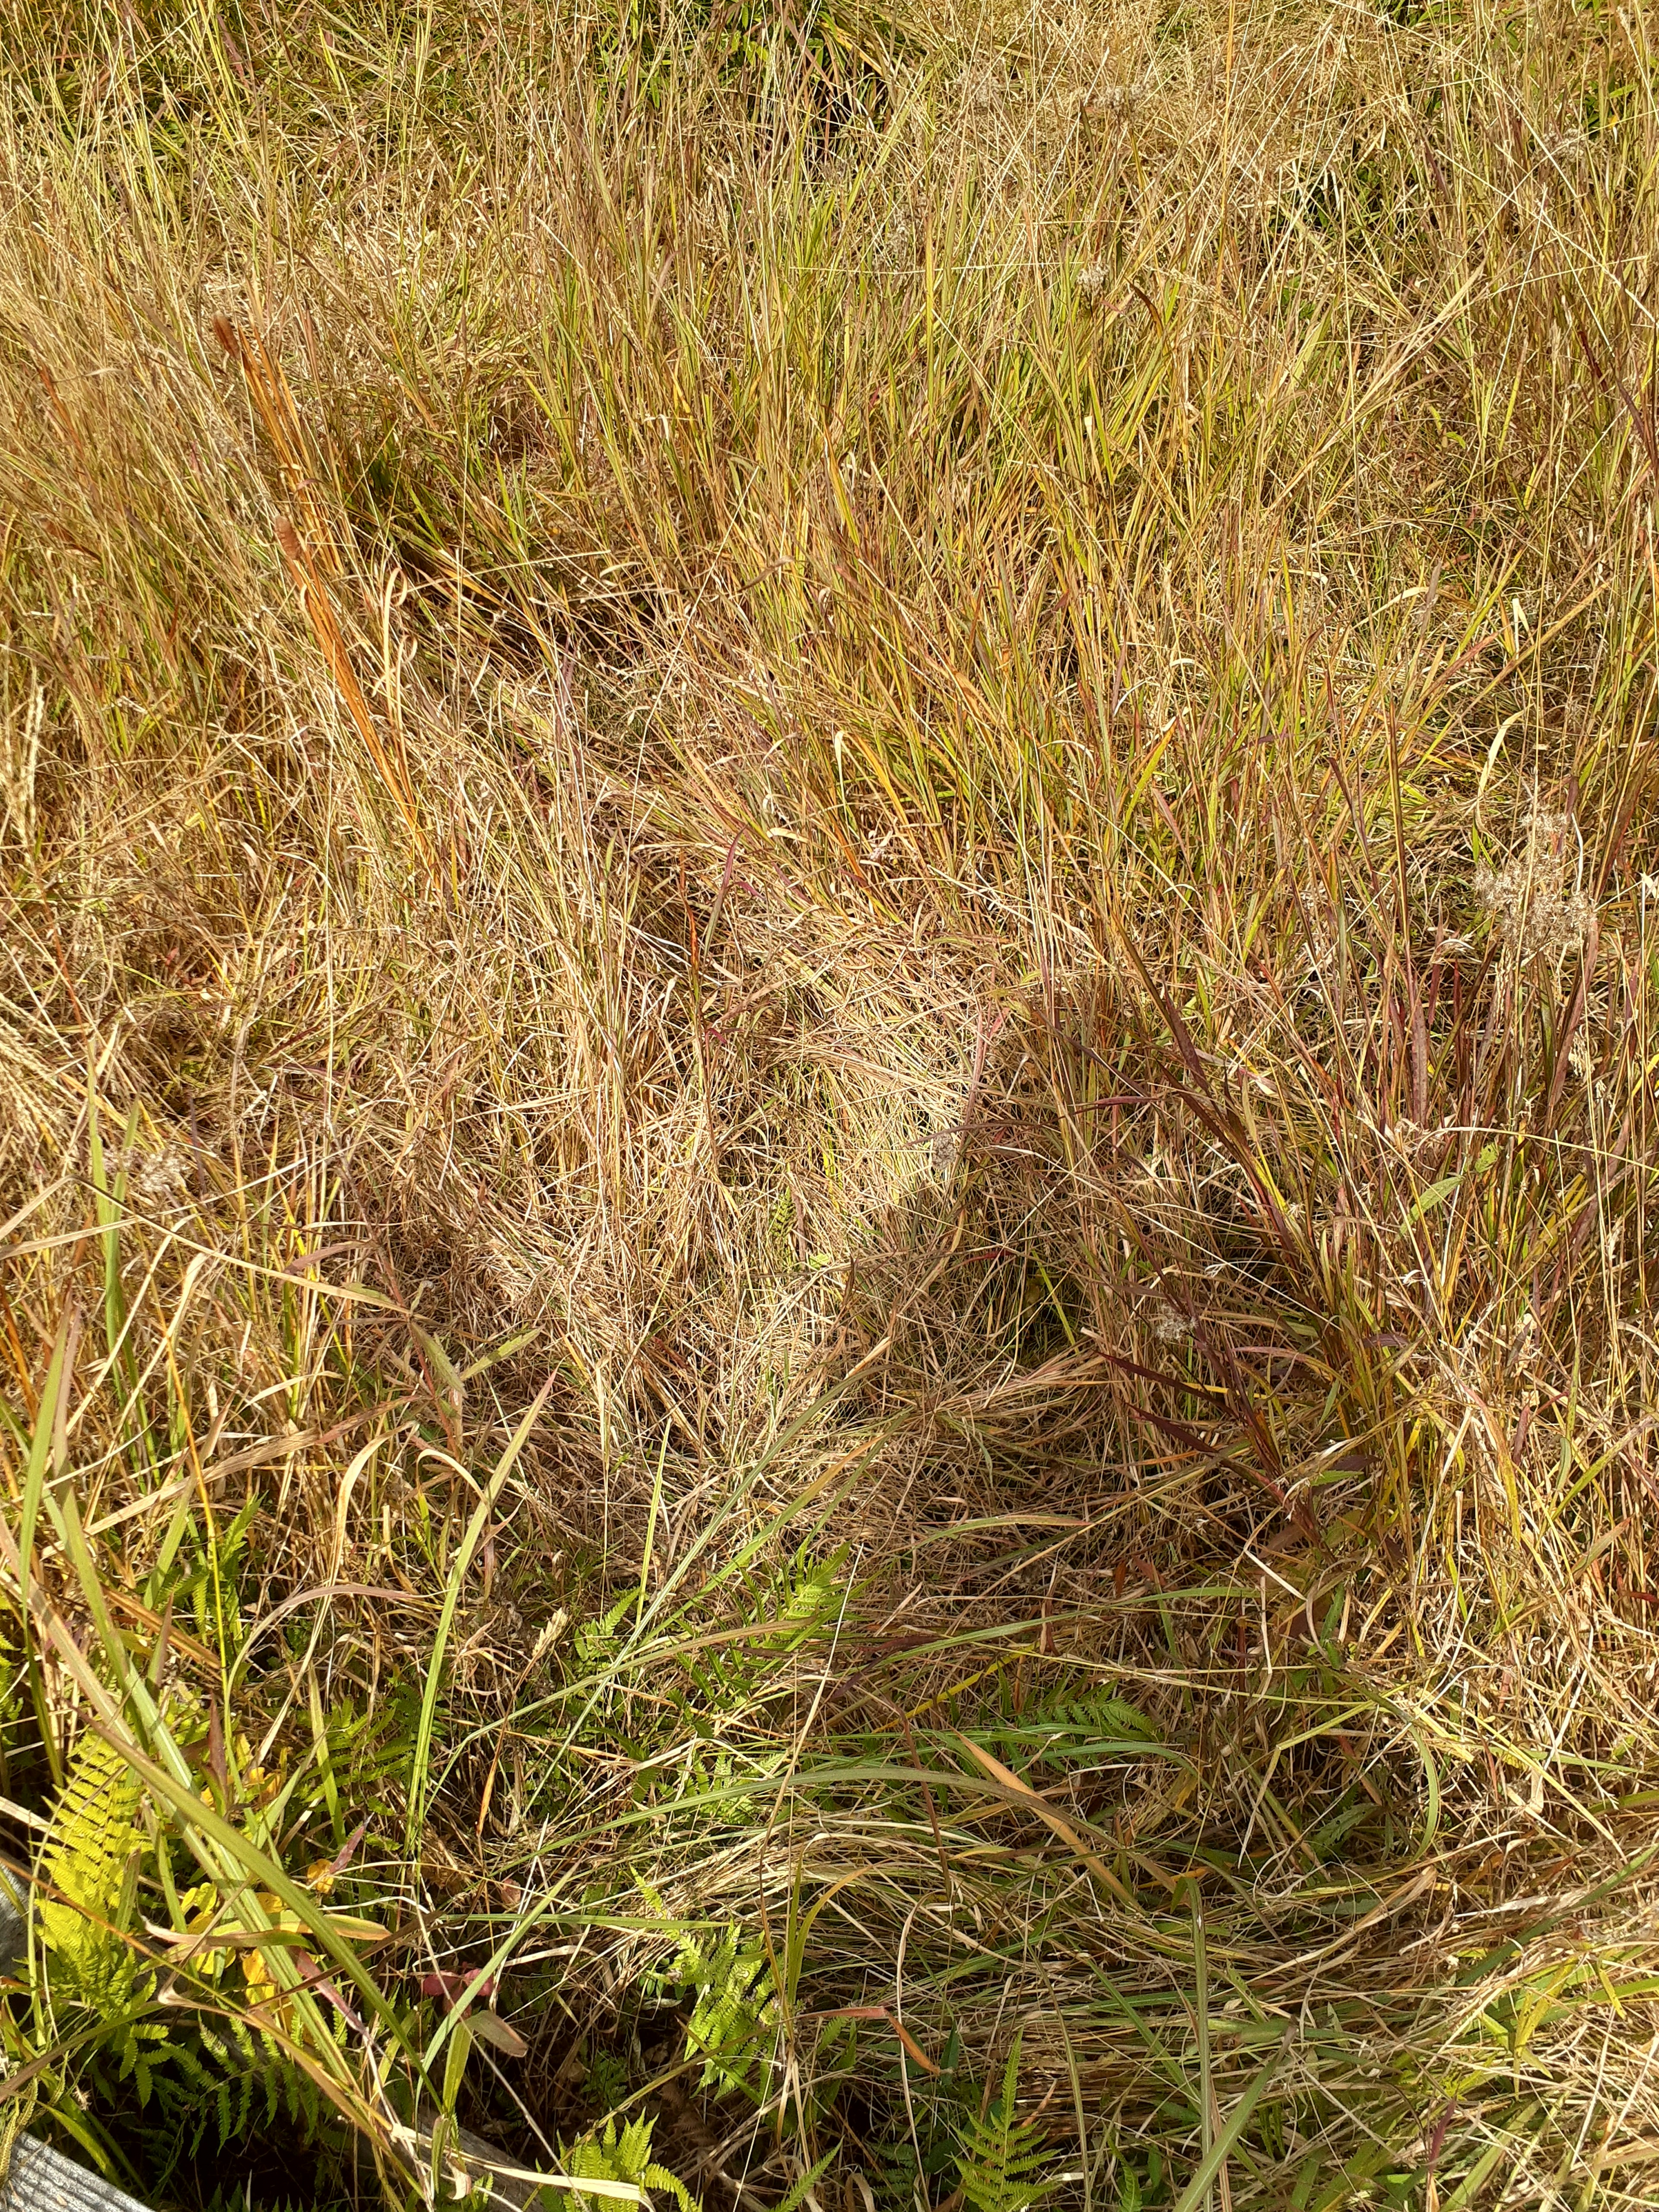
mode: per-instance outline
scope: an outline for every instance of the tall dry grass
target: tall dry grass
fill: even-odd
[[[1651,1246],[1658,106],[1647,15],[1596,7],[1204,5],[669,21],[515,5],[8,4],[0,240],[4,779],[4,1817],[44,1903],[9,2018],[6,2121],[58,2130],[154,2202],[372,2197],[442,2188],[446,2114],[535,2171],[663,2192],[628,2124],[709,2208],[1413,2207],[1644,2205],[1657,2172]]]

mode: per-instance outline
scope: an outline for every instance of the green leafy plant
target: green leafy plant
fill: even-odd
[[[35,1887],[42,1976],[38,1995],[52,2017],[86,2046],[80,2087],[98,2086],[106,2111],[118,2112],[124,2084],[136,2107],[131,2130],[152,2148],[156,2184],[205,2148],[216,2156],[282,2120],[301,2142],[320,2148],[333,2129],[334,2115],[319,2082],[275,2034],[238,2016],[238,2004],[262,1990],[277,1997],[257,1948],[185,1950],[162,2003],[158,1966],[137,1933],[137,1890],[142,1867],[170,1847],[165,1836],[152,1843],[140,1816],[143,1790],[131,1760],[112,1740],[88,1729],[78,1739],[56,1814],[37,1862]],[[174,1896],[179,1942],[223,1916],[217,1890],[201,1883]],[[53,2108],[64,2113],[66,2079]]]
[[[714,1934],[684,1929],[673,1963],[653,1974],[652,1982],[664,1994],[676,1992],[692,2000],[684,2033],[687,2056],[702,2060],[701,2086],[759,2102],[766,2092],[775,2043],[778,2011],[771,1965],[761,1942],[731,1928]]]
[[[770,78],[802,77],[811,107],[824,119],[841,119],[860,105],[878,112],[884,88],[884,65],[888,58],[904,52],[907,42],[892,12],[839,0],[623,0],[611,49],[637,58],[641,92],[653,105],[661,102],[674,64],[700,43],[722,80],[753,89]]]
[[[586,2087],[588,2097],[607,2114],[627,2095],[630,2077],[629,2069],[622,2057],[610,2046],[601,2045],[590,2053],[586,2069]]]
[[[672,2198],[681,2212],[700,2212],[699,2203],[677,2175],[651,2155],[653,2120],[642,2115],[619,2128],[614,2118],[608,2120],[602,2134],[587,2136],[561,2152],[563,2168],[573,2179],[622,2183],[643,2190],[659,2191]],[[576,2190],[568,2193],[581,2212],[608,2212],[604,2197]]]
[[[40,1921],[54,2000],[81,2003],[112,2020],[124,2012],[148,1978],[127,1936],[132,1923],[141,1846],[134,1838],[141,1790],[131,1765],[113,1742],[88,1729],[78,1741],[54,1820],[39,1861]]]
[[[743,1940],[734,1930],[709,1949],[694,1946],[682,1954],[678,1972],[696,1992],[686,2033],[687,2051],[702,2057],[702,2085],[759,2100],[763,2096],[771,2058],[776,2014],[770,1966],[759,1943]]]
[[[963,2124],[958,2170],[963,2201],[969,2212],[1028,2212],[1052,2194],[1056,2185],[1046,2170],[1050,2160],[1035,2122],[1017,2113],[1021,2039],[1017,2036],[1006,2058],[999,2089],[981,2111],[969,2111]]]

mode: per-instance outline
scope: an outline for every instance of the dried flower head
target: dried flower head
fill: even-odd
[[[1140,87],[1116,82],[1102,88],[1091,94],[1079,94],[1077,105],[1079,113],[1091,119],[1123,122],[1129,118],[1139,103]]]
[[[185,1155],[179,1147],[169,1145],[154,1156],[135,1148],[117,1152],[110,1162],[110,1172],[117,1181],[125,1176],[126,1194],[132,1202],[142,1207],[158,1209],[174,1204],[187,1190],[190,1180]]]
[[[1192,1321],[1167,1302],[1160,1302],[1154,1314],[1152,1326],[1154,1338],[1158,1343],[1168,1346],[1185,1340],[1193,1334]]]
[[[1484,866],[1476,871],[1475,896],[1492,915],[1499,939],[1519,953],[1556,955],[1585,942],[1594,921],[1594,905],[1581,886],[1583,846],[1572,816],[1538,811],[1528,819],[1525,847],[1498,869]]]

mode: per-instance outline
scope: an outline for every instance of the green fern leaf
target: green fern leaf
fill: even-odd
[[[88,1732],[80,1741],[38,1869],[44,1894],[40,1907],[43,1940],[51,1957],[54,1987],[58,1992],[112,2016],[125,2009],[137,1975],[137,1963],[121,1933],[131,1921],[133,1902],[129,1881],[140,1791],[137,1775],[113,1744]]]
[[[915,2212],[918,2200],[920,2173],[915,2151],[908,2136],[894,2136],[876,2144],[872,2171],[869,2177],[879,2212]]]
[[[607,2123],[603,2137],[589,2136],[561,2153],[565,2170],[573,2179],[622,2182],[668,2194],[683,2212],[701,2212],[701,2206],[678,2176],[650,2157],[653,2120],[641,2117],[628,2124],[619,2133],[614,2118]],[[572,2193],[583,2212],[603,2212],[603,2199],[584,2197],[579,2190]]]
[[[1000,2093],[984,2114],[970,2113],[964,2124],[958,2167],[963,2202],[968,2212],[1028,2212],[1052,2192],[1055,2184],[1044,2176],[1045,2151],[1033,2123],[1018,2118],[1016,2108],[1018,2077],[1019,2039],[1017,2036],[1006,2063]]]
[[[594,2051],[588,2064],[586,2086],[587,2096],[607,2115],[628,2094],[629,2075],[628,2067],[617,2054],[607,2048],[600,2047]]]
[[[838,2156],[840,2145],[833,2146],[799,2175],[775,2209],[775,2212],[796,2212]]]
[[[764,2093],[775,2033],[775,2011],[769,1964],[758,1944],[741,1945],[734,1933],[726,1937],[712,1953],[696,1960],[688,1978],[699,1990],[687,2028],[687,2052],[702,2057],[702,2086],[760,2100]]]

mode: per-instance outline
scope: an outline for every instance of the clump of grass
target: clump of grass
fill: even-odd
[[[0,789],[4,884],[0,1819],[38,1907],[4,2018],[15,2114],[159,2203],[205,2204],[240,2147],[246,2201],[430,2199],[496,2160],[586,2203],[684,2190],[712,2210],[1641,2204],[1653,2172],[1655,1601],[1650,1550],[1655,434],[1649,324],[1659,115],[1640,21],[1589,11],[1272,7],[690,15],[464,6],[11,5],[0,173]]]

